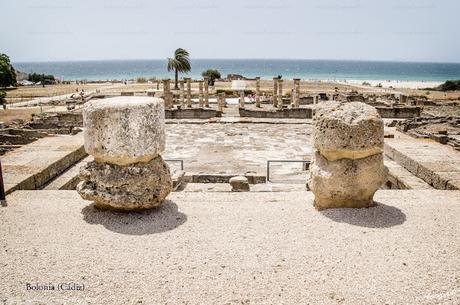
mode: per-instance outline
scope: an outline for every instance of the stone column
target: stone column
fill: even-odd
[[[165,109],[169,109],[172,107],[171,98],[170,83],[170,79],[164,79],[163,82],[163,89],[164,99]]]
[[[261,107],[260,98],[260,77],[256,77],[256,92],[255,103],[256,107],[260,108]]]
[[[280,80],[276,77],[274,77],[273,80],[273,107],[277,107],[278,105],[278,97],[277,99],[278,93],[278,80]]]
[[[401,94],[400,97],[400,103],[403,104],[408,104],[408,99],[407,95],[405,95]]]
[[[219,93],[217,96],[217,101],[218,111],[223,112],[223,110],[225,102],[225,93]]]
[[[293,93],[294,101],[294,106],[295,108],[299,108],[300,106],[300,80],[299,78],[295,78],[294,81],[294,88]]]
[[[308,186],[315,196],[314,204],[317,209],[336,208],[359,208],[373,206],[373,195],[381,185],[387,181],[388,170],[383,164],[384,126],[383,122],[375,108],[366,104],[358,102],[343,103],[331,102],[324,102],[318,109],[313,121],[313,143],[314,151],[308,181]]]
[[[206,76],[205,76],[203,81],[204,85],[204,106],[208,108],[209,108],[209,78]]]
[[[84,144],[86,152],[94,157],[94,161],[90,162],[79,170],[81,181],[76,189],[83,199],[93,201],[96,207],[103,209],[112,209],[124,211],[144,209],[155,207],[161,204],[172,189],[172,183],[169,168],[160,155],[165,149],[165,119],[163,100],[158,98],[135,96],[137,97],[118,97],[101,100],[91,101],[85,104],[83,110]]]
[[[203,101],[203,81],[201,80],[199,80],[199,107],[202,108],[204,104]]]
[[[239,94],[240,94],[239,101],[239,107],[244,109],[245,107],[245,97],[244,90],[241,90]]]
[[[192,106],[191,93],[191,78],[185,78],[185,80],[187,84],[187,92],[186,96],[187,96],[186,106],[189,108],[193,107]]]
[[[278,109],[281,110],[283,109],[283,81],[284,80],[280,79],[278,81]]]
[[[179,83],[179,102],[181,107],[184,108],[185,108],[185,104],[184,91],[184,80],[180,80]]]

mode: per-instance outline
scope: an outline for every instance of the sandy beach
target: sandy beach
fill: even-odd
[[[412,81],[390,80],[346,80],[342,81],[336,81],[341,83],[357,85],[361,85],[366,82],[370,84],[370,86],[377,86],[381,84],[383,88],[388,88],[393,87],[391,88],[412,89],[418,89],[433,88],[438,86],[444,82],[430,81]]]

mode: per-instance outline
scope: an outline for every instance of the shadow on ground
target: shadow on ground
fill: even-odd
[[[347,223],[352,225],[370,228],[387,228],[403,224],[406,220],[406,216],[400,209],[377,202],[375,202],[375,207],[356,209],[350,208],[334,209],[330,209],[319,211],[322,215],[336,222]]]
[[[160,233],[175,229],[187,221],[187,216],[184,214],[178,211],[178,207],[172,200],[166,200],[161,206],[150,210],[131,212],[121,212],[100,210],[94,207],[94,203],[82,209],[83,219],[90,224],[99,224],[114,232],[130,235],[142,235]]]

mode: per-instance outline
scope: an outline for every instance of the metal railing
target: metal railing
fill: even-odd
[[[164,159],[165,162],[180,162],[181,166],[181,170],[184,170],[184,160],[182,159]]]
[[[309,166],[311,161],[309,160],[267,160],[267,175],[266,180],[269,181],[270,181],[270,163],[303,163],[303,170],[308,170]]]
[[[4,206],[6,204],[5,187],[4,189],[3,173],[1,163],[1,159],[0,162],[0,205]]]

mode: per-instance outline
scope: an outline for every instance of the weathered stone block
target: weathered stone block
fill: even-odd
[[[383,122],[374,108],[363,103],[353,102],[344,104],[333,102],[321,104],[313,120],[313,145],[315,149],[310,168],[308,187],[315,195],[315,205],[316,209],[351,207],[358,208],[373,206],[373,195],[380,186],[387,181],[388,170],[383,163],[383,141],[384,137]]]
[[[250,190],[249,183],[247,178],[243,176],[235,176],[230,179],[229,182],[232,187],[232,191],[235,192],[246,192]]]
[[[165,144],[164,117],[163,100],[149,97],[120,97],[88,103],[84,108],[83,115],[85,147],[88,153],[94,156],[94,160],[81,169],[80,174],[81,183],[76,187],[82,198],[93,201],[96,207],[104,209],[112,209],[124,211],[144,209],[155,207],[161,204],[172,189],[172,183],[168,166],[160,156]]]
[[[313,139],[314,147],[321,152],[321,154],[329,160],[337,160],[343,158],[357,159],[362,158],[383,152],[384,138],[384,124],[374,107],[358,102],[344,103],[328,102],[322,104],[317,110],[313,120]]]
[[[165,143],[164,120],[164,107],[163,102],[160,98],[144,97],[116,97],[103,100],[96,100],[85,104],[83,113],[85,146],[86,151],[90,154],[94,156],[96,161],[124,165],[137,162],[147,162],[158,156],[164,149]]]
[[[382,154],[377,154],[365,158],[353,160],[344,158],[333,162],[329,161],[317,151],[314,155],[310,167],[310,177],[308,183],[309,187],[315,195],[315,207],[320,210],[327,208],[331,208],[352,207],[356,208],[369,207],[373,205],[373,196],[376,191],[381,185],[387,181],[388,169],[384,166]]]
[[[134,210],[152,208],[161,204],[172,189],[172,183],[169,168],[160,155],[148,162],[140,162],[124,166],[115,164],[97,162],[97,161],[90,162],[80,170],[80,179],[83,181],[77,186],[77,190],[83,199],[94,201],[95,205],[99,208],[105,209],[124,210]]]

